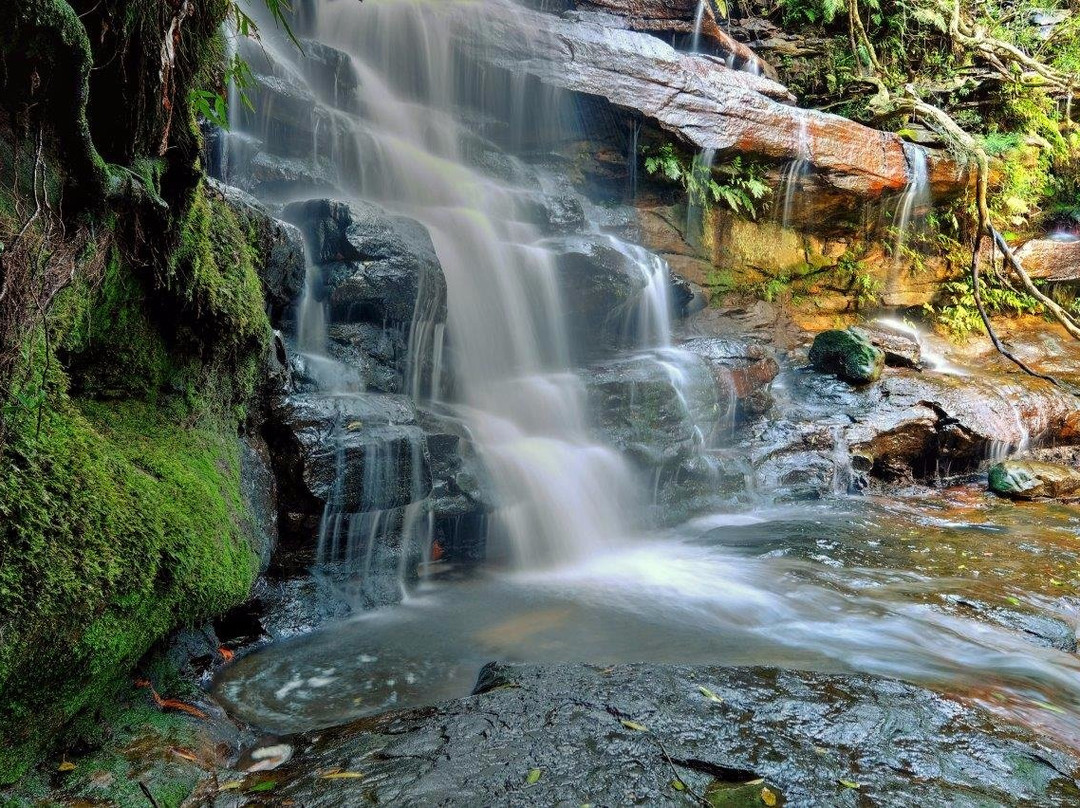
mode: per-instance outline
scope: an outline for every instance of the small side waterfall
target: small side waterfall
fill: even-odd
[[[907,185],[898,205],[894,219],[894,225],[896,232],[896,239],[894,251],[894,261],[900,262],[905,242],[910,233],[918,224],[918,214],[930,201],[929,173],[927,155],[923,148],[915,144],[904,142],[904,151],[908,167],[908,178]]]
[[[700,236],[703,224],[704,208],[698,201],[691,197],[687,199],[687,213],[685,237],[689,243],[695,243]],[[699,178],[698,186],[706,185],[711,176],[716,157],[716,150],[706,149],[695,156],[691,166],[691,170],[695,176]]]
[[[693,35],[691,53],[700,53],[702,31],[708,0],[699,0],[694,21]]]
[[[797,157],[786,165],[781,183],[782,194],[779,195],[782,200],[782,206],[777,209],[777,219],[783,228],[787,228],[791,226],[798,211],[799,197],[804,191],[805,180],[810,172],[812,158],[807,115],[800,115],[796,143],[796,151]]]

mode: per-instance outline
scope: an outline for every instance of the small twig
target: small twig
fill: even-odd
[[[144,782],[140,780],[138,783],[140,789],[153,808],[160,808],[160,806]]]
[[[985,234],[981,229],[976,237],[973,249],[970,270],[974,299],[977,309],[986,331],[993,345],[997,351],[1027,374],[1050,382],[1059,387],[1058,379],[1034,370],[1005,348],[996,334],[982,300],[978,265],[980,243]]]
[[[662,741],[650,731],[646,734],[656,743],[660,750],[663,757],[668,764],[676,780],[684,786],[686,793],[705,808],[711,808],[711,804],[706,798],[699,794],[680,776],[672,758],[667,751]]]

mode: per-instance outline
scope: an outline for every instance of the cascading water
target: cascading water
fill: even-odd
[[[708,0],[699,0],[695,15],[694,22],[691,52],[696,53],[700,52],[701,39],[703,26]]]
[[[805,180],[809,173],[812,159],[807,115],[800,115],[796,138],[796,151],[797,157],[786,165],[781,185],[783,205],[778,209],[781,226],[787,228],[791,226],[796,214],[800,194],[804,193]]]
[[[898,263],[901,259],[906,239],[917,225],[917,213],[930,202],[929,174],[927,155],[926,151],[918,145],[905,142],[903,146],[908,168],[908,179],[906,187],[898,205],[894,219],[896,234],[894,258]]]
[[[532,568],[581,558],[628,535],[637,496],[635,479],[623,458],[590,437],[582,385],[573,372],[555,256],[541,244],[541,233],[530,222],[531,190],[490,176],[472,166],[479,151],[489,148],[458,116],[484,115],[511,123],[502,140],[516,146],[544,121],[559,119],[558,98],[539,94],[540,106],[524,106],[527,90],[513,77],[503,89],[485,89],[485,76],[455,51],[452,32],[481,27],[486,9],[512,16],[512,3],[400,1],[364,4],[315,3],[315,38],[349,53],[359,77],[355,107],[364,112],[362,119],[340,109],[321,109],[318,117],[328,122],[314,137],[312,164],[326,159],[336,170],[334,184],[353,198],[368,200],[421,221],[429,232],[447,284],[447,325],[415,317],[410,338],[410,392],[425,400],[438,399],[445,334],[451,335],[457,404],[504,504],[490,519],[493,542],[506,542],[516,565]],[[641,345],[667,344],[670,325],[667,266],[655,256],[623,244],[620,248],[643,271],[641,302],[627,318]],[[300,350],[317,354],[325,333],[324,306],[318,300],[319,277],[312,267],[300,309]],[[322,545],[329,559],[355,543],[356,524],[364,531],[370,519],[346,518],[329,503]],[[298,58],[287,50],[273,54],[277,63],[289,65]],[[290,71],[295,81],[304,74],[299,65]]]

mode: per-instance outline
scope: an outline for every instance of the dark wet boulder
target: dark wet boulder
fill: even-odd
[[[774,386],[775,406],[762,418],[752,422],[748,447],[762,489],[799,485],[819,490],[863,486],[879,482],[891,484],[926,480],[946,480],[977,471],[988,457],[998,456],[1031,441],[1075,440],[1065,432],[1077,406],[1074,395],[1046,381],[1017,374],[959,376],[897,368],[875,384],[856,386],[807,368],[787,373],[779,390]]]
[[[210,180],[210,188],[220,195],[239,218],[241,225],[252,236],[256,253],[256,264],[274,324],[279,325],[286,312],[297,300],[304,286],[306,274],[306,261],[302,235],[296,226],[273,217],[263,205],[243,190]]]
[[[289,204],[282,212],[283,218],[297,224],[304,233],[313,259],[320,267],[324,297],[328,300],[331,319],[336,322],[409,323],[417,316],[429,321],[443,321],[446,315],[446,283],[427,229],[414,219],[389,213],[377,205],[361,202],[347,203],[324,199]]]
[[[344,52],[313,39],[303,39],[302,44],[304,53],[300,65],[310,86],[323,101],[331,106],[353,113],[360,113],[360,108],[358,90],[360,86],[360,78],[350,55]]]
[[[820,371],[833,374],[853,384],[866,384],[877,380],[881,375],[885,359],[883,351],[871,344],[869,340],[851,330],[829,330],[818,334],[815,338],[808,357],[811,364]]]
[[[404,326],[383,326],[372,323],[337,323],[329,327],[328,353],[340,362],[356,370],[365,390],[389,393],[405,393],[405,376],[408,366],[408,333]]]
[[[425,498],[432,488],[424,432],[416,423],[416,410],[405,396],[370,394],[296,394],[277,403],[264,431],[273,450],[273,465],[278,482],[280,543],[273,564],[279,568],[304,568],[314,560],[315,540],[325,513],[362,514],[400,509]]]
[[[416,425],[416,414],[410,401],[404,397],[372,394],[339,396],[309,395],[291,397],[288,404],[288,425],[295,439],[302,483],[311,499],[324,504],[333,499],[336,509],[347,513],[401,507],[427,495],[430,485],[422,432]],[[415,480],[420,480],[420,491],[413,490]]]
[[[697,354],[668,350],[616,359],[592,366],[585,378],[590,410],[600,437],[647,467],[654,468],[686,459],[700,450],[719,425],[724,412],[717,398],[717,386],[711,370]]]
[[[1080,499],[1080,470],[1066,466],[1033,460],[1017,459],[1009,459],[997,464],[989,470],[989,487],[991,491],[1006,497],[1025,500],[1047,498],[1073,500]]]
[[[367,801],[404,806],[543,805],[688,805],[687,793],[718,793],[718,799],[751,796],[759,806],[766,787],[779,804],[798,806],[1007,806],[1026,804],[1064,808],[1080,802],[1075,759],[1030,730],[1007,723],[975,707],[902,682],[860,675],[833,675],[773,669],[647,665],[535,667],[492,664],[484,669],[473,697],[410,711],[391,713],[293,739],[297,752],[291,761],[270,775],[275,800],[319,808]],[[251,805],[262,799],[254,777],[237,793]],[[363,771],[364,778],[324,779],[331,771]]]

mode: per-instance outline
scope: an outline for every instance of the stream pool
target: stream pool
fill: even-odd
[[[1060,505],[1011,503],[967,486],[895,497],[841,497],[738,513],[719,513],[624,543],[622,547],[567,567],[534,572],[481,569],[465,576],[440,574],[439,564],[403,603],[337,623],[314,634],[270,646],[230,665],[216,684],[217,694],[237,716],[268,732],[281,734],[331,726],[365,715],[468,695],[485,662],[673,662],[732,665],[765,665],[833,672],[863,672],[896,677],[967,699],[1075,745],[1080,744],[1080,660],[1075,653],[1075,626],[1080,617],[1078,544],[1080,509]]]

